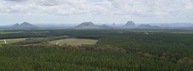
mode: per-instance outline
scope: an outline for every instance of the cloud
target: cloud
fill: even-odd
[[[138,15],[147,16],[157,16],[174,14],[174,12],[191,11],[192,11],[192,0],[150,0],[102,0],[97,1],[95,0],[94,1],[88,0],[4,0],[4,2],[0,2],[7,7],[7,12],[25,13],[24,12],[28,13],[37,12],[42,13],[40,12],[51,14],[49,13],[58,14],[100,14],[107,14],[123,15],[127,15],[125,14],[131,15],[135,15],[140,16]]]
[[[169,18],[173,17],[177,18],[184,17],[193,17],[193,0],[0,0],[0,15],[6,15],[4,14],[11,15],[15,14],[28,15],[46,15],[65,16],[72,16],[76,15],[89,16],[128,16],[132,18],[139,17],[143,17],[160,18],[164,18],[168,17]]]
[[[4,0],[7,1],[18,2],[29,1],[27,0]]]
[[[188,10],[187,7],[189,8],[193,8],[191,7],[193,3],[192,0],[109,0],[107,1],[111,2],[112,6],[118,10],[119,10],[119,13],[124,14],[131,14],[135,15],[135,13],[138,17],[140,15],[145,16],[143,15],[152,16],[165,16],[177,14],[183,12],[183,11],[192,11],[192,9],[190,9]]]

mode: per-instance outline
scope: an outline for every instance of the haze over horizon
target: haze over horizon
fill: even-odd
[[[0,0],[0,25],[20,23],[26,21],[32,23],[57,23],[78,24],[82,22],[89,21],[91,21],[95,23],[125,23],[130,20],[135,22],[138,23],[193,23],[193,0]]]

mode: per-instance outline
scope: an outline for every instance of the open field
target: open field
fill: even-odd
[[[2,39],[0,40],[0,44],[4,44],[14,43],[26,40],[26,38],[17,38],[13,39]],[[7,43],[5,43],[5,42],[6,42]]]
[[[12,34],[17,33],[24,33],[22,31],[12,32],[8,32],[0,31],[0,34],[10,34],[14,33]]]
[[[98,40],[90,39],[84,39],[73,38],[69,38],[65,39],[55,40],[48,43],[62,45],[63,44],[72,45],[76,46],[84,44],[96,44]]]

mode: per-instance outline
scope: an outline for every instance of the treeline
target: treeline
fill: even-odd
[[[54,37],[58,36],[62,36],[66,35],[79,38],[86,38],[97,39],[102,35],[95,35],[101,33],[98,29],[98,32],[97,29],[94,33],[93,31],[95,30],[86,31],[88,30],[66,30],[60,29],[62,30],[58,29],[60,30],[12,30],[4,31],[2,32],[7,32],[6,34],[0,34],[0,39],[4,39],[17,38],[25,38],[40,37],[51,37],[56,36]],[[12,33],[12,32],[16,32],[14,33]],[[10,32],[11,32],[10,34],[9,32]]]

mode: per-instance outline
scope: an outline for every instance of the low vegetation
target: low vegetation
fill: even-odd
[[[14,43],[26,40],[26,38],[17,38],[13,39],[2,39],[0,40],[0,44],[7,44]]]
[[[76,46],[84,44],[88,44],[93,45],[91,44],[96,44],[98,40],[90,39],[83,39],[71,38],[67,38],[69,39],[65,39],[55,40],[48,43],[60,45],[68,44],[66,45],[72,45]]]

